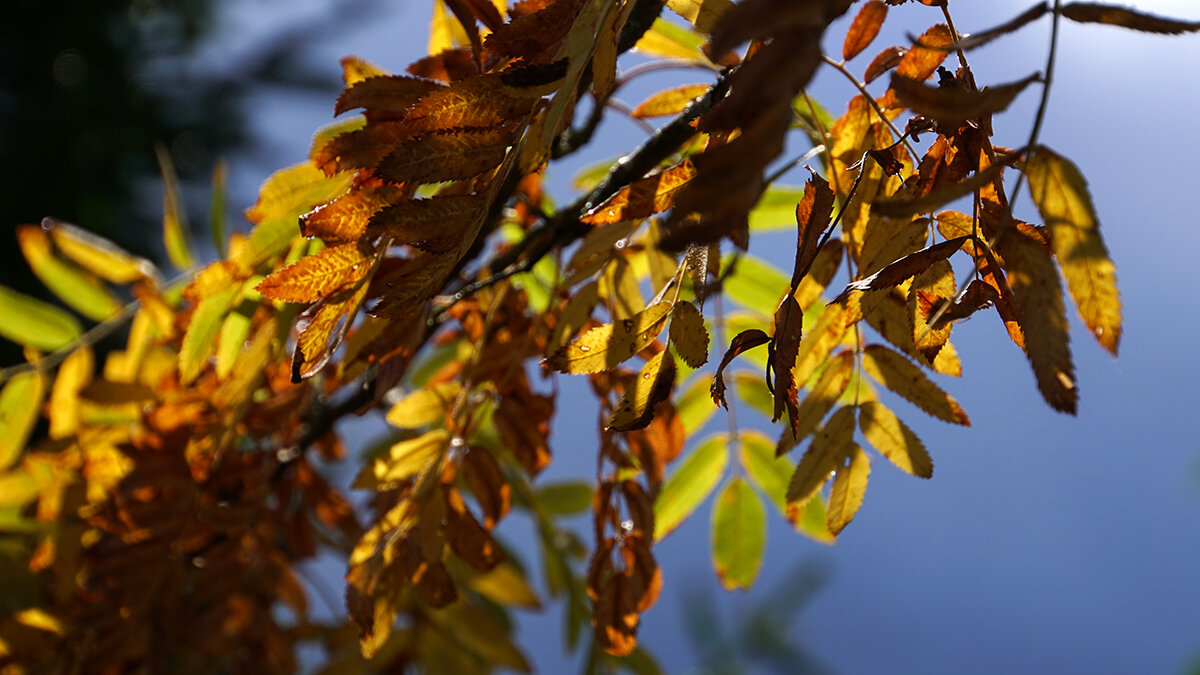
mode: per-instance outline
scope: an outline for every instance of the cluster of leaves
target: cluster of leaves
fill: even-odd
[[[222,258],[166,284],[152,264],[63,222],[17,228],[19,243],[34,272],[73,309],[101,324],[87,334],[62,310],[0,288],[1,334],[26,345],[30,365],[9,371],[0,398],[0,519],[6,583],[0,657],[38,669],[118,671],[137,668],[293,670],[297,644],[316,642],[336,668],[386,668],[419,662],[434,673],[529,667],[513,642],[507,607],[539,607],[528,572],[494,533],[515,506],[536,523],[546,590],[566,599],[568,645],[591,623],[593,664],[617,654],[632,669],[653,667],[635,639],[641,615],[657,601],[664,580],[653,549],[721,485],[712,517],[713,565],[726,588],[751,587],[763,559],[768,502],[804,534],[829,543],[855,518],[873,462],[856,437],[908,474],[931,477],[931,454],[869,381],[937,419],[966,426],[968,415],[932,378],[962,374],[950,336],[958,320],[993,310],[1030,362],[1041,394],[1054,409],[1074,413],[1077,398],[1061,279],[1098,343],[1115,354],[1122,329],[1114,272],[1083,177],[1070,162],[1032,139],[1017,151],[992,145],[991,118],[1049,72],[1004,85],[977,88],[965,52],[1044,15],[1170,33],[1199,27],[1090,3],[1035,7],[1008,24],[965,40],[954,31],[945,2],[925,1],[945,18],[907,46],[882,49],[860,82],[844,65],[871,45],[895,0],[863,2],[845,36],[843,62],[821,54],[821,38],[851,1],[523,0],[510,8],[480,0],[436,1],[430,53],[399,76],[349,57],[335,114],[363,111],[318,132],[307,161],[270,176],[247,214],[252,230],[217,239]],[[643,145],[583,182],[584,195],[555,211],[540,185],[549,164],[586,144],[623,84],[617,57],[635,47],[644,54],[683,59],[717,79],[660,92],[631,111],[637,119],[671,116]],[[538,383],[539,374],[586,375],[599,406],[596,476],[591,483],[534,484],[550,460],[556,392]],[[312,450],[331,461],[345,455],[333,423],[376,408],[394,431],[366,454],[353,487],[371,494],[358,510],[313,467]],[[346,624],[314,621],[300,574],[321,548],[346,557]],[[726,398],[726,372],[740,356],[767,376],[741,370],[728,375],[741,401],[786,424],[776,440],[751,430],[696,437]],[[769,173],[793,132],[808,136],[824,168],[801,188],[777,185],[784,169]],[[797,244],[791,277],[744,252],[752,231],[796,226]],[[847,76],[860,92],[834,120],[804,90],[823,63]],[[165,161],[167,247],[180,270],[194,268]],[[1028,183],[1043,226],[1015,219],[1004,172]],[[93,339],[131,316],[126,346],[94,367]],[[594,539],[589,551],[558,519],[591,509]],[[705,372],[713,335],[734,334],[715,373]],[[658,16],[666,5],[693,25],[689,31]],[[891,73],[886,91],[873,97],[865,84]],[[824,295],[840,273],[850,280],[830,301]],[[913,147],[920,133],[934,136],[923,153]]]

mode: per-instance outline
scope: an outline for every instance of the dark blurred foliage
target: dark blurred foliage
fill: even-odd
[[[0,166],[4,167],[0,188],[4,225],[0,241],[0,284],[43,298],[50,298],[30,272],[17,247],[11,228],[50,216],[75,223],[155,260],[162,260],[161,225],[161,185],[153,147],[159,143],[170,152],[184,186],[206,187],[217,157],[255,153],[254,141],[246,131],[246,96],[268,89],[319,91],[333,99],[339,84],[334,77],[313,75],[298,47],[315,36],[336,34],[337,23],[356,19],[366,2],[341,3],[302,26],[272,31],[235,67],[200,69],[194,57],[204,47],[220,46],[216,17],[223,0],[7,0],[0,28]],[[18,348],[6,342],[0,345],[0,366],[22,361]],[[204,190],[192,189],[191,209],[204,214]]]

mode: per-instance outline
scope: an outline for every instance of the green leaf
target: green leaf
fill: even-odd
[[[224,379],[233,369],[238,357],[242,353],[251,328],[254,305],[246,311],[243,307],[231,312],[225,317],[221,327],[216,354],[216,363],[215,367],[219,378]]]
[[[766,189],[755,206],[749,213],[749,225],[751,232],[760,232],[790,230],[796,230],[796,207],[803,197],[804,193],[804,186],[782,186],[772,185]]]
[[[540,510],[548,515],[555,516],[568,516],[580,514],[590,510],[593,502],[594,490],[591,483],[580,481],[565,481],[543,485],[534,492],[534,498]]]
[[[5,317],[0,323],[0,336],[22,345],[44,350],[55,350],[68,344],[80,335],[81,328],[77,320],[64,310],[0,285],[0,316]]]
[[[740,371],[734,374],[734,383],[739,399],[758,412],[769,418],[773,417],[774,400],[765,383],[764,376],[760,373],[754,373],[746,371]]]
[[[38,412],[46,387],[45,377],[37,371],[18,374],[8,381],[0,392],[0,470],[8,468],[18,459],[39,416]]]
[[[713,558],[715,569],[724,587],[728,590],[738,589],[747,590],[752,586],[761,567],[766,538],[766,516],[764,507],[754,490],[740,477],[735,477],[722,492],[715,503],[713,512],[712,533]]]
[[[65,303],[83,315],[96,321],[105,320],[121,310],[121,303],[97,277],[76,265],[61,258],[53,252],[49,237],[42,228],[30,225],[23,225],[16,228],[18,243],[34,274],[57,296]]]
[[[681,393],[677,395],[675,402],[676,412],[684,428],[686,435],[690,437],[707,423],[715,413],[717,408],[709,392],[711,378],[705,374],[691,378]]]
[[[194,310],[182,343],[179,358],[179,374],[181,384],[187,385],[198,377],[209,357],[213,354],[215,347],[215,340],[222,329],[225,317],[241,292],[241,285],[238,284],[202,299]]]
[[[775,457],[775,444],[759,431],[742,431],[741,436],[740,458],[742,465],[751,481],[759,487],[768,499],[793,526],[800,533],[822,543],[832,543],[835,539],[826,524],[826,500],[819,494],[810,499],[803,511],[789,512],[786,501],[786,494],[791,477],[795,470],[795,463],[788,457]]]
[[[156,155],[164,183],[163,212],[163,232],[165,248],[173,265],[180,270],[192,269],[196,263],[188,239],[188,229],[185,211],[181,203],[179,193],[179,183],[170,156],[163,145],[156,145]]]
[[[708,496],[723,477],[728,461],[727,434],[714,434],[703,441],[683,460],[666,480],[655,502],[655,541],[660,540],[681,524]]]
[[[732,274],[724,278],[723,289],[727,297],[743,307],[757,312],[767,317],[773,316],[783,297],[788,291],[791,279],[779,269],[767,262],[748,254],[744,254],[737,258],[736,267]],[[734,256],[726,256],[722,261],[722,275],[726,274]]]
[[[607,175],[613,166],[618,160],[618,158],[609,158],[586,166],[579,170],[572,176],[571,183],[572,189],[579,191],[591,191]]]

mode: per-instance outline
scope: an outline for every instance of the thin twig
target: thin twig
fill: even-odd
[[[919,164],[920,157],[909,143],[906,135],[899,130],[892,121],[882,110],[875,99],[866,89],[865,85],[846,69],[843,63],[834,60],[823,53],[822,58],[825,63],[833,67],[846,77],[857,88],[881,119],[899,139],[903,141],[906,149],[914,160],[914,165]]]
[[[1031,134],[1027,145],[1028,151],[1033,152],[1040,134],[1047,108],[1049,95],[1053,79],[1056,57],[1060,18],[1059,8],[1062,0],[1055,0],[1051,22],[1051,34],[1049,50],[1044,76],[1042,93]],[[1009,200],[1009,207],[1010,211],[1018,198],[1024,177],[1024,172],[1018,172],[1018,176]]]

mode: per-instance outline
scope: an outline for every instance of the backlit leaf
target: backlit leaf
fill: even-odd
[[[1121,305],[1115,280],[1115,268],[1099,232],[1099,224],[1087,185],[1082,175],[1072,162],[1044,147],[1039,147],[1027,160],[1024,171],[1028,177],[1033,199],[1050,233],[1050,242],[1070,292],[1085,323],[1102,346],[1116,355],[1122,330]]]
[[[241,284],[237,284],[203,297],[193,311],[180,349],[179,362],[179,375],[181,384],[187,385],[198,377],[207,361],[215,349],[215,341],[220,331],[227,313],[241,294]]]
[[[655,93],[637,105],[630,114],[633,118],[642,119],[676,115],[683,111],[693,100],[703,95],[710,89],[712,85],[702,84],[690,84],[675,87]]]
[[[400,75],[381,75],[360,80],[350,85],[339,95],[335,108],[335,116],[356,108],[365,108],[371,111],[399,114],[404,113],[423,97],[442,87],[433,81]]]
[[[404,142],[380,161],[378,171],[380,176],[392,182],[430,183],[469,178],[495,168],[503,162],[507,149],[513,138],[513,130],[506,126],[480,129],[439,131],[420,136]]]
[[[906,399],[927,413],[937,418],[948,422],[969,426],[969,419],[958,403],[935,384],[916,366],[903,356],[882,345],[868,345],[863,352],[863,370],[878,382]]]
[[[583,481],[566,481],[561,482],[542,484],[534,493],[535,503],[543,510],[550,515],[557,516],[569,516],[581,514],[591,510],[595,493],[595,490],[591,483]]]
[[[845,406],[834,413],[812,442],[809,448],[802,457],[789,482],[787,494],[789,513],[798,509],[805,502],[812,498],[836,469],[839,458],[843,456],[853,441],[855,414],[855,407]]]
[[[1200,22],[1190,22],[1160,17],[1119,6],[1097,3],[1074,2],[1063,5],[1059,10],[1061,15],[1071,20],[1083,23],[1099,23],[1119,26],[1145,32],[1168,34],[1176,34],[1200,31]]]
[[[437,423],[451,410],[463,387],[456,381],[437,383],[431,386],[419,389],[410,393],[395,403],[386,414],[386,421],[394,426],[404,429],[413,429]]]
[[[916,44],[904,54],[896,68],[896,73],[902,76],[921,81],[928,79],[937,69],[945,59],[948,52],[944,49],[953,44],[953,37],[948,27],[944,24],[937,24],[926,31],[919,37]]]
[[[690,161],[685,160],[683,163],[639,179],[625,187],[581,218],[582,222],[597,225],[632,220],[638,220],[671,208],[675,195],[695,176],[695,169]]]
[[[635,46],[635,50],[648,55],[696,61],[707,61],[700,48],[704,38],[697,34],[660,17],[656,19],[651,27],[639,40]]]
[[[836,535],[852,520],[863,500],[870,471],[870,462],[865,452],[857,444],[853,445],[838,468],[831,487],[827,510],[827,520],[830,531]]]
[[[386,185],[355,190],[322,205],[300,217],[300,233],[307,237],[319,237],[330,243],[353,241],[363,235],[370,219],[380,210],[402,198],[403,189],[397,186]]]
[[[800,440],[812,433],[837,402],[846,388],[855,372],[853,352],[845,350],[831,360],[805,398],[800,402],[797,412],[797,430],[794,435],[791,428],[786,428],[775,450],[775,455],[782,455],[796,446]]]
[[[58,349],[68,344],[80,335],[82,329],[74,316],[62,309],[0,285],[0,316],[5,317],[0,323],[0,336],[19,344],[48,351]]]
[[[710,494],[723,477],[728,462],[727,435],[715,434],[705,439],[679,462],[663,484],[654,504],[655,541],[660,540],[681,524]]]
[[[353,176],[347,173],[328,176],[309,160],[280,170],[270,175],[260,188],[256,203],[246,213],[246,218],[255,223],[261,223],[278,218],[290,218],[293,227],[298,216],[309,211],[316,205],[324,203],[338,197],[348,189]]]
[[[653,418],[653,407],[668,397],[673,386],[675,377],[675,361],[665,349],[649,359],[635,378],[631,387],[622,398],[608,424],[608,428],[618,431],[627,431],[645,428]]]
[[[863,83],[870,83],[891,69],[897,67],[907,52],[905,48],[898,46],[891,46],[883,50],[873,59],[864,72]]]
[[[190,269],[196,265],[188,237],[188,228],[186,214],[179,193],[179,183],[170,157],[163,145],[156,145],[155,149],[160,171],[164,180],[163,215],[163,241],[170,260],[177,269],[184,270]]]
[[[581,335],[576,341],[561,348],[544,360],[544,365],[564,373],[579,374],[602,372],[616,367],[653,342],[662,329],[672,309],[672,304],[663,302],[651,305],[631,318],[591,329]]]
[[[741,332],[733,338],[721,361],[714,376],[710,389],[710,393],[714,402],[727,407],[724,394],[725,386],[723,379],[723,372],[726,366],[738,355],[750,349],[770,342],[771,338],[764,331],[757,329],[749,329]]]
[[[50,423],[49,434],[51,438],[63,438],[73,435],[79,427],[79,418],[81,403],[80,393],[92,380],[94,368],[94,356],[90,346],[82,345],[72,352],[60,365],[51,392],[47,413]]]
[[[877,35],[887,15],[887,5],[881,0],[869,0],[859,11],[852,23],[845,37],[843,48],[843,59],[847,61],[853,58],[867,48]]]
[[[251,316],[240,311],[232,311],[225,318],[221,326],[216,353],[215,371],[220,379],[225,379],[233,369],[239,356],[245,347],[246,340],[249,335],[252,324]]]
[[[484,196],[479,195],[441,195],[426,199],[402,200],[383,208],[370,218],[369,230],[392,236],[399,243],[406,243],[435,253],[448,250],[459,243],[465,233],[482,213],[486,205]]]
[[[430,132],[472,128],[482,129],[504,124],[524,117],[528,114],[537,98],[518,89],[502,85],[501,74],[482,75],[454,82],[450,87],[439,87],[407,110],[405,118],[421,135]]]
[[[669,331],[670,341],[675,350],[689,367],[698,368],[707,362],[709,353],[709,335],[702,315],[691,302],[679,301],[674,306]]]
[[[872,446],[898,467],[908,473],[923,478],[931,478],[933,473],[933,463],[923,443],[892,411],[878,401],[868,401],[861,404],[859,423],[864,436]]]
[[[713,561],[716,572],[726,590],[742,589],[747,591],[753,584],[761,567],[766,541],[766,512],[757,494],[741,477],[735,477],[721,492],[714,504],[712,519],[712,537]]]
[[[728,298],[745,308],[754,310],[766,317],[772,316],[789,287],[789,277],[773,265],[749,254],[744,254],[737,257],[727,256],[722,262],[723,283],[722,288]],[[728,272],[733,265],[733,272]]]
[[[362,280],[370,270],[371,263],[358,243],[352,242],[335,247],[324,249],[313,255],[305,257],[292,264],[275,271],[256,286],[256,290],[268,298],[288,302],[313,302]]]
[[[793,371],[796,382],[801,383],[807,382],[842,339],[848,327],[844,308],[838,304],[830,304],[821,314],[816,323],[801,342]]]
[[[109,282],[120,284],[130,283],[144,278],[155,279],[158,273],[150,261],[127,252],[109,240],[62,221],[47,218],[42,221],[42,228],[47,231],[56,249],[84,269]]]
[[[850,283],[834,302],[842,301],[852,291],[866,291],[881,290],[894,287],[930,268],[934,263],[945,260],[959,249],[969,237],[960,237],[941,242],[904,256],[886,265],[867,278]]]
[[[21,225],[16,228],[18,243],[24,256],[36,276],[65,303],[88,318],[102,322],[121,310],[121,304],[102,282],[91,274],[54,254],[49,238],[42,228],[31,225]]]
[[[699,32],[712,34],[719,22],[721,17],[734,4],[729,0],[665,0],[666,6],[694,25]]]
[[[397,443],[390,448],[385,456],[375,459],[363,469],[355,479],[353,487],[363,489],[385,490],[396,486],[427,468],[438,458],[448,445],[450,440],[450,432],[438,429],[430,431],[419,437]]]
[[[45,376],[39,371],[21,373],[8,380],[0,391],[0,470],[6,469],[15,463],[24,449],[26,441],[39,417],[39,411],[46,388]]]
[[[696,375],[691,378],[690,383],[675,399],[676,414],[684,428],[686,434],[690,437],[706,424],[716,412],[717,408],[709,393],[709,379],[703,375]]]

